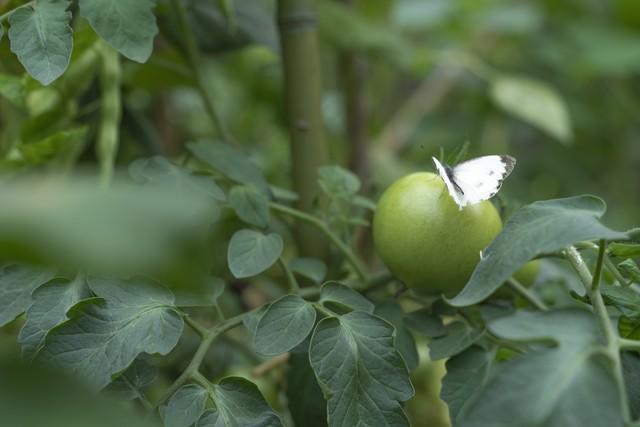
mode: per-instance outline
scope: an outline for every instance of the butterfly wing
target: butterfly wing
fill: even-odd
[[[503,155],[490,155],[476,158],[459,164],[452,168],[451,173],[451,179],[462,194],[463,205],[479,203],[480,201],[487,200],[494,196],[500,188],[504,180],[514,169],[516,162],[514,157]]]
[[[451,178],[452,174],[452,169],[447,167],[439,162],[434,156],[432,159],[440,176],[444,182],[451,196],[460,209],[466,205],[466,203],[463,199],[464,195],[460,191],[453,182]]]

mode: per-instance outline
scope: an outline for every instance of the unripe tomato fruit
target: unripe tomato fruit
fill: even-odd
[[[502,224],[499,214],[492,204],[486,201],[459,209],[449,194],[442,179],[437,175],[425,172],[409,174],[393,183],[383,194],[379,201],[373,220],[373,237],[378,254],[393,274],[412,288],[424,294],[443,294],[450,296],[457,294],[467,282],[480,258],[480,251],[486,248],[501,230]]]

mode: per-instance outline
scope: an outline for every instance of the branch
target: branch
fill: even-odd
[[[511,289],[530,303],[534,306],[540,310],[545,311],[549,309],[544,302],[539,299],[536,295],[524,286],[514,278],[510,278],[507,282]]]

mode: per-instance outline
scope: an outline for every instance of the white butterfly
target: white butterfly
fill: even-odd
[[[450,194],[460,209],[468,205],[472,205],[491,198],[498,192],[504,179],[513,171],[517,159],[506,155],[491,155],[472,159],[452,167],[441,163],[434,157],[431,157]]]

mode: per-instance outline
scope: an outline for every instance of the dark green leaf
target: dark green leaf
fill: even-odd
[[[432,339],[429,344],[429,353],[432,360],[444,359],[457,354],[469,348],[482,334],[482,330],[472,328],[465,323],[457,321],[446,326],[446,331],[445,335]]]
[[[277,261],[281,254],[283,249],[283,242],[281,236],[275,233],[265,234],[252,230],[243,229],[238,231],[233,235],[229,244],[228,253],[228,261],[229,267],[235,278],[244,278],[254,276],[264,271],[273,265]]]
[[[396,348],[402,356],[409,371],[413,371],[418,365],[419,361],[419,357],[414,337],[404,324],[404,320],[405,314],[399,304],[393,301],[389,301],[378,305],[375,308],[374,314],[391,323],[395,328],[395,332],[394,343]]]
[[[295,258],[289,261],[289,267],[291,271],[309,279],[319,285],[325,279],[327,270],[325,264],[320,260],[312,258]]]
[[[12,321],[29,307],[31,303],[31,294],[33,290],[50,280],[53,276],[52,272],[34,267],[19,265],[8,265],[0,268],[0,327],[1,327]]]
[[[525,263],[538,255],[557,251],[577,242],[598,239],[621,239],[627,236],[623,233],[614,231],[601,224],[598,220],[605,212],[606,207],[602,199],[589,195],[535,202],[520,209],[506,222],[503,230],[487,248],[464,289],[448,303],[457,306],[468,306],[479,302],[488,297],[497,289]]]
[[[636,419],[640,416],[640,357],[637,353],[629,352],[621,352],[621,358],[623,370],[623,377],[625,382],[628,399],[633,418]]]
[[[70,0],[37,0],[31,5],[21,7],[9,16],[10,29],[8,35],[11,42],[11,48],[30,75],[44,85],[48,85],[64,73],[68,66],[71,57],[73,42],[70,24],[71,14],[68,10],[70,4]]]
[[[405,323],[408,327],[422,335],[431,338],[441,336],[446,334],[446,329],[443,324],[441,318],[435,315],[430,313],[428,309],[422,309],[408,313],[405,319]]]
[[[315,324],[316,312],[312,304],[307,302],[297,295],[286,295],[270,305],[259,320],[255,334],[254,344],[258,352],[267,356],[274,356],[289,351],[301,343],[309,335]]]
[[[123,371],[142,353],[167,355],[175,346],[183,330],[183,321],[174,306],[174,296],[170,291],[158,285],[144,281],[127,282],[119,280],[93,279],[89,282],[90,287],[99,298],[83,301],[72,308],[67,314],[70,319],[50,331],[37,358],[75,373],[97,388],[102,388],[111,382],[113,376]]]
[[[142,63],[148,60],[153,50],[153,43],[158,30],[153,10],[156,0],[117,1],[107,0],[79,0],[80,15],[86,19],[93,29],[109,44],[129,59]]]
[[[361,311],[369,313],[373,313],[374,309],[374,304],[359,293],[345,285],[338,282],[331,281],[326,283],[321,287],[320,299],[319,301],[324,305],[333,302],[341,304],[355,311]]]
[[[639,315],[636,311],[635,318],[625,317],[627,316],[621,316],[618,321],[618,330],[621,337],[640,341],[640,320],[637,316]]]
[[[264,228],[269,224],[269,201],[266,196],[256,190],[255,188],[247,186],[236,186],[229,192],[229,203],[241,220],[249,224]]]
[[[447,373],[443,379],[440,397],[448,405],[450,417],[453,425],[457,425],[466,407],[470,406],[472,401],[478,396],[479,392],[482,388],[488,382],[495,359],[495,353],[487,351],[480,347],[476,346],[472,346],[463,352],[453,357],[446,362],[446,369]]]
[[[328,419],[330,427],[351,427],[356,425],[395,426],[408,426],[409,424],[400,403],[409,399],[414,393],[405,364],[393,343],[393,327],[386,322],[370,314],[360,311],[354,311],[338,318],[328,317],[319,322],[313,335],[309,350],[311,364],[321,386],[328,398]]]
[[[222,174],[228,178],[239,183],[252,186],[264,194],[269,194],[269,187],[264,177],[259,169],[248,159],[247,155],[234,149],[227,144],[220,142],[204,141],[202,142],[192,143],[188,144],[188,148],[197,158],[205,163],[214,170]]]
[[[330,196],[340,198],[350,198],[359,191],[361,184],[359,178],[351,172],[339,166],[332,165],[319,168],[318,173],[319,178],[318,182],[323,191]]]
[[[66,312],[73,306],[82,300],[90,297],[91,293],[83,276],[73,280],[61,279],[55,279],[39,287],[33,292],[31,297],[33,302],[27,311],[27,320],[19,334],[19,341],[22,345],[23,357],[28,360],[33,358],[44,343],[45,337],[49,330],[67,320]]]
[[[171,397],[164,410],[163,419],[165,427],[190,427],[198,420],[204,411],[206,402],[208,398],[208,394],[207,390],[198,385],[192,384],[181,386]]]
[[[139,398],[143,389],[153,383],[157,377],[157,369],[143,358],[138,357],[125,372],[118,376],[114,382],[108,388],[109,392],[116,394],[119,398],[127,400],[133,400]]]
[[[289,360],[289,368],[287,372],[287,390],[288,406],[295,424],[308,427],[324,427],[327,425],[326,414],[326,403],[309,361],[309,354],[305,352],[303,353],[292,353]]]
[[[640,244],[634,243],[614,243],[609,244],[608,249],[610,255],[616,257],[623,258],[627,258],[640,257]]]

